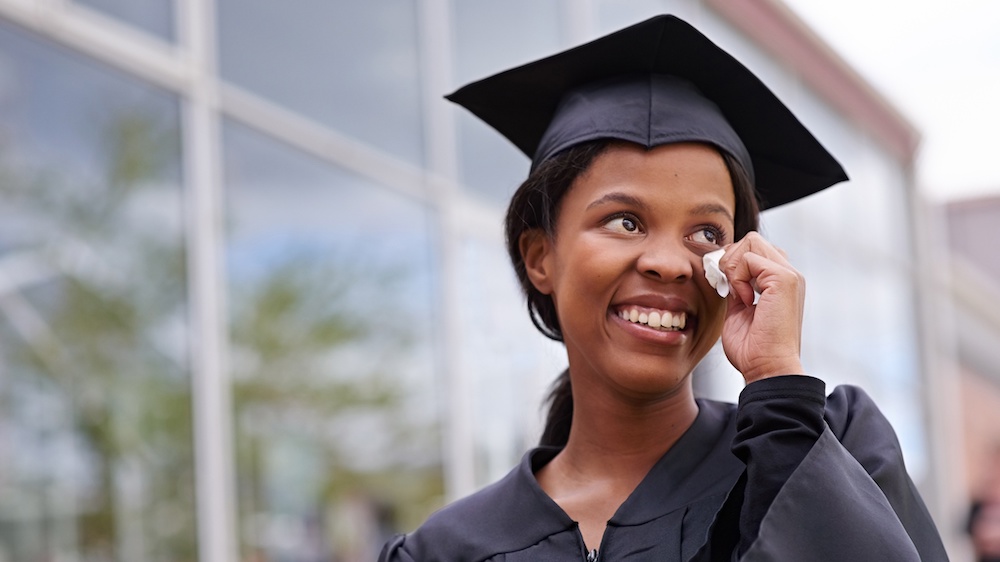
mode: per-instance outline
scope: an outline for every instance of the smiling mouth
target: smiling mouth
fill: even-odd
[[[645,309],[641,310],[635,307],[629,307],[617,310],[617,315],[623,319],[633,323],[641,324],[662,331],[683,331],[687,322],[687,314],[684,312],[674,312],[663,310],[653,310]]]

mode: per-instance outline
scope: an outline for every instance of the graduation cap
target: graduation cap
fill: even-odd
[[[712,144],[736,158],[755,181],[763,210],[807,196],[848,178],[842,167],[776,96],[755,75],[693,27],[674,16],[661,15],[546,58],[468,84],[445,98],[468,109],[511,141],[532,160],[532,168],[566,148],[600,138],[624,140],[650,147],[677,142],[702,142]]]

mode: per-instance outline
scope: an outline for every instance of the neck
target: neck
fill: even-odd
[[[689,382],[685,379],[671,395],[641,399],[595,389],[582,381],[573,381],[574,414],[569,437],[564,449],[535,474],[539,485],[569,516],[579,523],[584,543],[593,549],[599,547],[607,522],[660,458],[694,422],[698,411]]]
[[[611,478],[620,482],[637,484],[659,458],[674,445],[695,420],[698,411],[689,382],[671,395],[645,400],[582,392],[574,386],[574,416],[567,445],[559,455],[560,465],[583,478]]]

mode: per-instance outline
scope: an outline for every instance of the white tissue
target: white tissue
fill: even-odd
[[[719,261],[725,252],[725,248],[707,253],[703,257],[703,262],[706,278],[708,282],[718,293],[723,298],[728,296],[730,292],[730,288],[728,280],[719,267]]]

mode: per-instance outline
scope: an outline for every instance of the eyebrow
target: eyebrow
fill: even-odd
[[[733,223],[735,220],[729,209],[722,205],[713,203],[706,203],[696,207],[692,210],[692,214],[696,214],[700,215],[705,214],[721,214],[728,218]]]
[[[648,206],[640,199],[634,196],[621,192],[611,192],[592,202],[587,206],[586,210],[610,203],[617,203],[644,210],[648,209]]]

